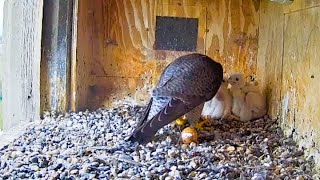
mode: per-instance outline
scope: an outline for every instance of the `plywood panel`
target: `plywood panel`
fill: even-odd
[[[72,111],[76,111],[78,104],[76,101],[77,100],[76,96],[77,90],[77,76],[78,78],[77,71],[77,48],[78,24],[78,16],[79,0],[75,0],[73,1],[72,20],[72,31],[71,46],[70,65],[70,95],[69,93],[70,99],[70,110]]]
[[[91,5],[86,1],[79,1],[79,25],[78,46],[83,46],[77,48],[78,56],[79,78],[83,83],[78,85],[78,107],[100,107],[104,105],[109,105],[113,101],[118,100],[133,94],[144,102],[148,99],[150,89],[154,86],[165,66],[177,57],[192,52],[174,51],[157,51],[153,48],[155,37],[155,23],[157,15],[199,18],[199,28],[197,52],[207,54],[225,65],[227,72],[243,71],[249,75],[256,73],[257,44],[259,17],[259,1],[252,0],[230,1],[221,0],[217,1],[175,0],[158,1],[150,0],[134,0],[126,1],[107,0],[93,2],[97,5]],[[89,7],[94,15],[87,12]],[[136,84],[134,86],[128,84]]]
[[[283,91],[283,95],[282,99],[284,103],[282,116],[283,126],[287,131],[288,134],[292,133],[295,139],[300,140],[300,145],[306,148],[313,153],[317,153],[319,158],[320,151],[316,148],[320,146],[320,132],[319,134],[320,124],[319,120],[320,114],[319,103],[320,95],[319,93],[320,85],[317,80],[320,76],[320,66],[319,62],[320,56],[319,50],[320,44],[320,40],[319,36],[320,32],[320,7],[314,7],[288,14],[285,15],[284,43],[283,72],[283,81],[282,85]]]
[[[104,34],[102,39],[103,45],[103,58],[93,60],[93,67],[91,70],[91,74],[95,80],[94,89],[105,89],[106,91],[90,91],[90,105],[92,106],[107,105],[116,100],[124,98],[127,94],[131,94],[136,91],[136,88],[141,90],[143,83],[141,78],[146,72],[151,78],[153,74],[157,74],[157,66],[165,62],[156,62],[155,60],[153,49],[153,38],[149,38],[154,36],[154,19],[156,11],[156,6],[154,1],[104,1],[103,8],[104,17],[101,23],[104,25],[104,29],[99,29]],[[138,86],[135,87],[130,86],[122,83],[132,82]]]
[[[281,109],[280,97],[281,93],[282,66],[283,40],[283,28],[284,22],[283,5],[278,4],[265,1],[261,2],[259,33],[259,41],[258,60],[257,76],[261,83],[262,88],[267,97],[268,105],[268,114],[274,119],[280,117]]]
[[[73,90],[71,94],[74,102],[70,102],[75,107],[74,110],[78,110],[87,109],[89,106],[88,101],[90,98],[89,88],[93,83],[94,78],[91,74],[91,70],[93,69],[93,61],[102,57],[101,53],[104,51],[101,47],[103,42],[103,37],[100,36],[103,30],[102,11],[102,1],[80,0],[78,6],[78,14],[77,41],[76,58],[76,62],[73,62],[73,66],[76,66],[75,70],[72,71],[77,73],[72,74],[73,84]],[[99,28],[100,32],[97,32]]]
[[[24,1],[16,0],[11,0],[9,1],[5,1],[4,10],[4,52],[3,57],[4,63],[0,70],[3,72],[3,96],[3,128],[6,130],[23,122],[31,122],[39,119],[40,111],[40,69],[41,47],[41,38],[42,20],[43,4],[43,0],[28,0]]]
[[[297,11],[302,10],[309,8],[315,7],[316,6],[320,6],[320,1],[318,0],[295,0],[294,3],[290,4],[291,5],[284,6],[284,13],[288,13]]]
[[[292,135],[301,147],[306,149],[307,155],[314,156],[316,163],[320,164],[320,134],[318,133],[320,112],[319,113],[320,98],[318,93],[320,86],[316,79],[320,76],[320,67],[318,61],[320,57],[319,48],[320,7],[316,5],[310,5],[311,1],[295,0],[293,4],[286,6],[266,1],[261,1],[259,35],[258,68],[258,77],[263,77],[262,84],[267,93],[269,109],[269,114],[273,118],[277,118],[286,135]],[[294,6],[295,10],[288,11],[288,8],[293,8]]]
[[[230,0],[223,1],[208,1],[207,24],[208,32],[207,34],[206,51],[208,55],[223,63],[226,72],[243,72],[247,75],[251,75],[256,73],[256,63],[258,47],[258,40],[259,10],[259,1],[251,0],[243,0],[238,1]]]

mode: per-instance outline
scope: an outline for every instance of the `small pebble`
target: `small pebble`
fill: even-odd
[[[253,177],[252,176],[251,180],[265,180],[265,179],[261,174],[255,173]]]
[[[171,149],[169,150],[168,151],[168,156],[172,158],[176,155],[176,151]]]
[[[32,171],[39,171],[40,168],[36,165],[31,165],[30,168]]]
[[[79,171],[76,169],[72,170],[71,169],[70,174],[74,175],[77,174],[78,174]]]
[[[205,173],[201,173],[199,176],[200,179],[206,178],[207,176],[207,174]]]
[[[236,150],[237,149],[233,146],[228,146],[226,150],[229,152],[232,152]]]

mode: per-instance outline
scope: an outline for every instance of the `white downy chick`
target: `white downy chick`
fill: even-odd
[[[240,73],[236,73],[236,74],[231,75],[228,80],[228,83],[230,83],[232,87],[231,86],[230,90],[233,100],[232,109],[232,113],[236,116],[238,116],[240,121],[248,121],[262,117],[267,113],[266,102],[266,97],[262,95],[259,91],[259,90],[258,86],[254,85],[246,84],[244,76]]]
[[[241,88],[245,86],[245,82],[244,78],[242,74],[236,73],[238,74],[232,74],[227,81],[231,86],[230,91],[231,96],[232,94],[232,114],[238,117],[240,117],[240,115],[241,109],[244,104],[245,100],[245,93],[242,92]]]
[[[203,108],[202,115],[204,117],[211,119],[221,119],[231,114],[232,102],[232,97],[228,89],[228,86],[227,79],[224,79],[216,95],[210,100],[205,103]]]

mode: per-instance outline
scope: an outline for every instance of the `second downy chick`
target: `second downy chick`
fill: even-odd
[[[262,117],[267,113],[266,102],[266,97],[261,94],[258,90],[258,88],[253,85],[246,85],[245,79],[242,73],[237,73],[232,75],[228,78],[228,83],[230,83],[232,87],[230,89],[231,94],[233,99],[232,108],[232,113],[236,116],[238,116],[240,121],[247,121],[255,119]]]

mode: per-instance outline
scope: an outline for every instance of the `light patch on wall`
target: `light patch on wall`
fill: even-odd
[[[4,11],[3,13],[4,0],[0,0],[0,70],[2,66],[3,68],[3,62],[2,58],[3,50],[3,17]],[[0,132],[2,128],[2,69],[0,72]]]
[[[282,107],[282,119],[285,119],[287,115],[289,106],[289,92],[287,92],[283,99],[282,104],[283,104]]]
[[[3,39],[2,37],[3,33],[3,12],[4,0],[0,0],[0,45],[3,41],[2,42]]]

